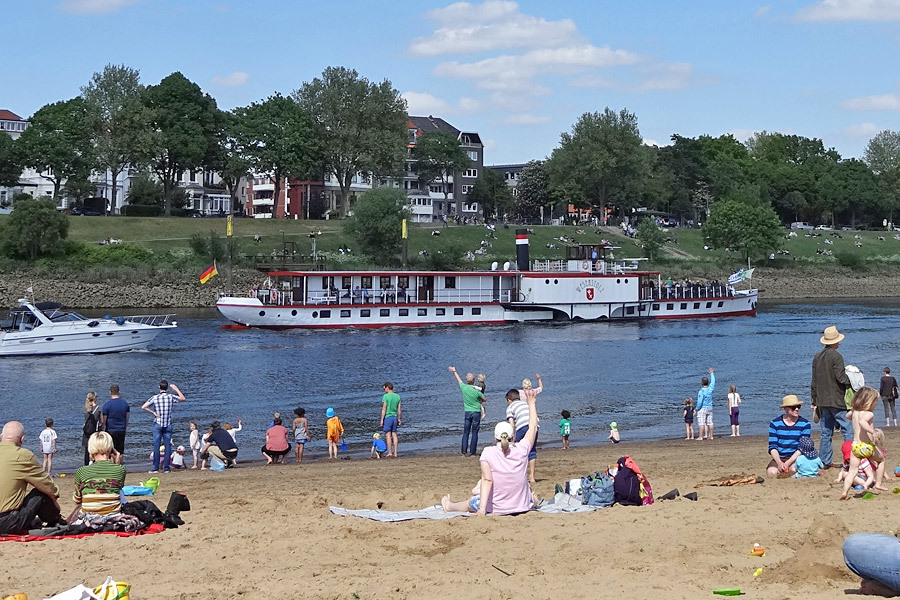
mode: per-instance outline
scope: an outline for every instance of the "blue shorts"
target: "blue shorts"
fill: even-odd
[[[398,419],[396,416],[386,416],[384,419],[383,428],[383,432],[387,433],[390,432],[397,433]]]
[[[528,431],[529,426],[525,426],[515,431],[515,441],[518,442],[522,440],[525,436]],[[536,446],[539,432],[539,428],[535,437],[535,441],[530,451],[528,456],[528,460],[535,460],[537,455]]]
[[[477,512],[480,506],[480,495],[474,495],[469,502],[469,507],[473,512]]]

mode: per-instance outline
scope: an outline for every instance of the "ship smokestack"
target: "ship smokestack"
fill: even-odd
[[[530,270],[529,246],[528,229],[517,229],[515,233],[516,239],[517,267],[519,271],[526,271]]]

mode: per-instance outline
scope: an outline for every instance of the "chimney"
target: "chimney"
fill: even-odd
[[[515,235],[516,241],[517,267],[519,271],[526,271],[530,270],[529,246],[528,229],[516,229]]]

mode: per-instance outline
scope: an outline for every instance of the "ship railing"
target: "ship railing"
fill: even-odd
[[[532,271],[549,272],[565,272],[568,270],[566,261],[558,260],[546,260],[542,261],[532,261]]]
[[[731,297],[735,295],[734,288],[728,285],[721,284],[688,285],[678,284],[680,285],[667,286],[663,285],[653,288],[656,293],[656,298],[661,300],[704,299],[714,298]]]
[[[156,326],[168,326],[174,324],[176,315],[174,314],[164,314],[160,315],[142,315],[124,316],[125,320],[132,323],[138,323],[143,325]]]
[[[357,292],[349,290],[340,290],[336,292],[318,291],[309,291],[305,301],[293,300],[289,291],[278,293],[277,297],[272,298],[269,290],[257,290],[256,297],[265,305],[293,306],[312,305],[346,305],[413,304],[436,303],[444,304],[461,303],[495,303],[510,302],[513,297],[512,290],[501,290],[497,293],[490,289],[479,290],[453,289],[422,290],[417,294],[411,290],[400,291],[392,290],[368,290]]]

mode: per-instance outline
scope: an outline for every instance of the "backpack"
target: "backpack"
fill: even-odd
[[[624,456],[617,461],[618,469],[614,481],[615,502],[624,505],[636,506],[652,504],[654,501],[650,484],[641,472],[637,464],[628,456]]]
[[[89,412],[91,413],[87,413],[83,427],[83,435],[86,437],[90,437],[91,435],[99,430],[99,424],[98,420],[93,412]]]
[[[586,505],[602,507],[607,507],[612,505],[615,501],[614,481],[612,477],[597,472],[597,473],[587,475],[581,479],[581,489],[582,503]]]

